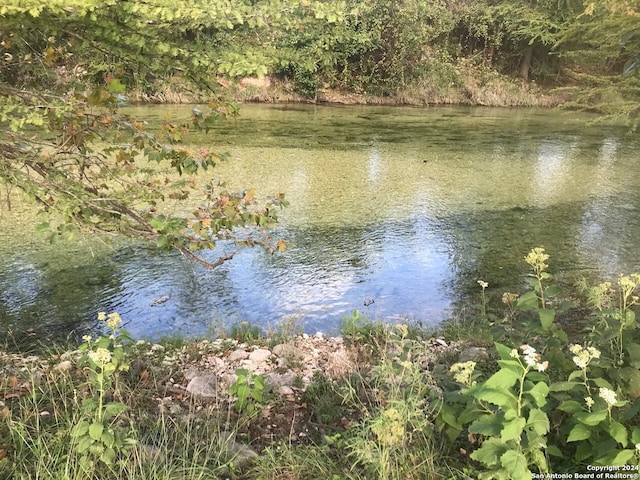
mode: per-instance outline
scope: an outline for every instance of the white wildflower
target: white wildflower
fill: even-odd
[[[105,364],[111,361],[111,352],[104,348],[97,348],[96,350],[88,353],[90,359],[97,364]]]
[[[548,361],[544,361],[544,362],[536,364],[536,368],[538,371],[539,372],[545,372],[548,367],[549,363]]]
[[[605,387],[599,389],[599,395],[609,406],[613,406],[617,402],[616,393],[613,391],[607,388],[603,388]]]

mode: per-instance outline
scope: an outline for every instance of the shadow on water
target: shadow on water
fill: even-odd
[[[547,208],[517,208],[451,215],[436,219],[417,216],[406,221],[355,227],[280,228],[277,232],[296,245],[274,257],[258,249],[240,251],[234,260],[212,272],[205,271],[173,253],[161,253],[141,245],[127,247],[90,265],[53,270],[46,264],[34,265],[20,259],[0,275],[0,281],[5,287],[0,298],[0,313],[4,330],[14,332],[14,342],[19,348],[38,339],[45,343],[75,339],[97,327],[96,314],[98,310],[119,311],[135,337],[157,338],[169,334],[200,335],[211,333],[235,321],[246,320],[265,326],[274,325],[284,316],[296,316],[308,331],[335,331],[342,318],[356,309],[374,318],[419,320],[424,324],[434,324],[445,318],[451,309],[479,298],[478,279],[489,282],[488,296],[497,309],[503,291],[523,291],[527,267],[522,258],[532,247],[543,245],[551,255],[551,268],[563,285],[571,285],[583,274],[595,281],[621,272],[640,271],[635,240],[640,233],[639,196],[633,198],[611,197],[591,202],[562,204]]]
[[[638,145],[613,126],[588,130],[582,117],[549,117],[548,112],[481,109],[437,109],[304,107],[251,108],[246,116],[219,126],[213,137],[225,139],[235,160],[217,168],[221,176],[268,193],[276,186],[286,192],[293,205],[282,213],[283,224],[272,232],[295,245],[274,257],[259,249],[240,250],[233,260],[210,273],[172,253],[163,253],[142,244],[99,249],[84,245],[46,247],[39,243],[23,244],[24,232],[6,227],[0,230],[0,341],[18,349],[76,339],[97,328],[98,311],[119,311],[133,336],[152,338],[173,334],[206,335],[242,319],[267,327],[291,315],[310,331],[335,332],[342,318],[357,309],[372,318],[394,321],[407,318],[434,325],[451,314],[452,310],[480,298],[479,278],[490,283],[488,294],[496,309],[503,291],[522,291],[527,270],[523,258],[532,247],[543,245],[551,256],[551,269],[566,286],[583,275],[595,281],[624,272],[639,271],[640,179],[635,161]],[[218,251],[204,252],[213,259],[234,247],[221,243]],[[147,110],[161,118],[165,110]]]

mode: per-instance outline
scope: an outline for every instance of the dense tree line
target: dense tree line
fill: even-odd
[[[514,78],[552,85],[599,84],[635,65],[638,19],[636,1],[614,0],[594,3],[571,0],[405,0],[400,2],[345,0],[202,0],[177,4],[168,0],[126,1],[61,0],[52,2],[32,1],[10,1],[0,8],[0,81],[15,85],[51,85],[52,74],[57,82],[81,80],[99,84],[114,76],[129,88],[151,91],[162,81],[177,74],[203,89],[215,85],[215,76],[237,77],[270,75],[291,81],[299,93],[312,97],[322,85],[353,92],[390,95],[421,85],[440,87],[462,85],[465,76],[480,68]]]

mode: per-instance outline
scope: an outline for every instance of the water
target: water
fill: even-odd
[[[221,176],[233,188],[252,187],[264,195],[284,191],[292,206],[281,212],[281,224],[272,233],[295,245],[274,257],[259,249],[240,250],[234,259],[210,273],[172,253],[162,253],[142,245],[100,245],[96,240],[47,246],[31,230],[38,221],[28,205],[16,205],[0,219],[0,328],[16,339],[31,329],[31,339],[78,333],[95,326],[96,311],[119,311],[135,336],[155,338],[169,334],[200,335],[241,320],[274,327],[283,317],[294,317],[309,331],[335,331],[342,318],[357,309],[371,318],[395,320],[407,318],[435,325],[462,304],[479,297],[479,278],[490,283],[489,296],[497,304],[503,290],[521,290],[525,266],[523,257],[533,246],[544,246],[551,255],[551,265],[562,283],[569,284],[582,275],[598,280],[623,272],[639,271],[640,193],[639,144],[623,126],[597,124],[590,115],[525,109],[356,107],[246,105],[240,118],[220,124],[209,136],[195,140],[231,152],[232,160],[219,165],[209,176]],[[151,120],[190,113],[187,107],[138,107],[130,111]],[[234,247],[220,244],[219,251],[205,253],[211,260]],[[168,301],[152,306],[154,300],[165,295]]]

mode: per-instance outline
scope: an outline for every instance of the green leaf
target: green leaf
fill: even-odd
[[[545,290],[545,296],[548,297],[553,297],[558,295],[562,293],[562,289],[560,286],[556,285],[549,285]]]
[[[547,403],[546,398],[549,392],[549,386],[544,382],[538,382],[528,391],[526,393],[533,398],[535,404],[539,407],[543,407]]]
[[[509,369],[501,369],[490,377],[485,382],[482,386],[489,388],[509,389],[519,380],[520,376],[516,373]]]
[[[510,361],[514,360],[511,356],[511,351],[512,349],[502,344],[495,342],[494,344],[498,354],[501,360],[510,360]]]
[[[523,311],[530,311],[538,309],[539,300],[537,294],[533,291],[529,291],[519,297],[516,304],[516,309]]]
[[[74,437],[77,438],[77,437],[81,437],[87,434],[89,430],[89,425],[88,421],[84,420],[83,420],[78,424],[76,425],[71,434],[73,438]]]
[[[526,420],[522,417],[518,417],[504,423],[504,427],[501,432],[500,437],[503,442],[507,442],[510,440],[519,440],[524,430],[526,424]]]
[[[504,470],[508,473],[511,478],[521,480],[531,480],[532,475],[528,467],[528,463],[526,457],[522,453],[512,450],[511,450],[504,453],[500,458],[500,462]]]
[[[626,428],[621,424],[613,419],[609,425],[608,430],[609,434],[623,447],[627,446],[628,440],[628,434]]]
[[[537,433],[542,436],[549,432],[550,428],[549,420],[546,414],[542,410],[538,409],[532,409],[529,414],[527,421],[527,426],[531,426],[532,429]]]
[[[115,436],[113,432],[114,431],[105,430],[107,431],[104,431],[100,439],[103,444],[108,447],[113,447],[113,446],[115,442]]]
[[[493,436],[498,436],[503,428],[503,423],[501,419],[496,415],[483,415],[471,424],[469,425],[468,430],[470,433],[474,433],[481,434],[488,437]]]
[[[600,411],[588,413],[586,412],[575,413],[575,417],[581,424],[591,426],[596,426],[606,419],[608,415],[608,410],[602,410]]]
[[[560,458],[563,458],[564,456],[563,452],[556,446],[554,445],[550,445],[547,447],[547,451],[549,455]]]
[[[543,331],[549,330],[553,324],[555,317],[555,310],[551,309],[539,309],[538,312],[541,324]]]
[[[599,458],[594,461],[595,464],[606,465],[620,466],[627,465],[635,465],[635,463],[631,463],[635,460],[636,450],[626,449],[618,452],[617,453],[613,452],[603,457]]]
[[[560,382],[555,382],[550,385],[549,386],[549,390],[552,392],[561,392],[568,391],[572,390],[575,386],[580,385],[579,383],[570,381],[558,381]]]
[[[120,402],[110,402],[105,406],[103,416],[104,420],[109,420],[115,417],[127,409],[127,406]]]
[[[471,453],[470,458],[491,467],[499,464],[500,457],[509,449],[507,445],[499,439],[495,438],[491,438],[484,441],[479,449]]]
[[[479,400],[485,401],[501,407],[506,410],[507,409],[515,410],[517,407],[517,398],[507,390],[500,388],[487,388],[483,386],[480,390],[472,395]]]
[[[83,436],[78,442],[77,449],[78,453],[82,453],[88,450],[90,447],[95,441],[94,439],[89,436]]]
[[[100,457],[100,460],[104,463],[108,465],[112,465],[113,464],[116,457],[116,453],[114,449],[112,448],[106,448]]]
[[[104,429],[104,425],[99,422],[95,422],[89,426],[89,435],[92,439],[96,440],[100,440]]]
[[[576,424],[570,432],[567,438],[567,442],[579,441],[588,439],[591,434],[591,430],[586,425],[580,424]]]

